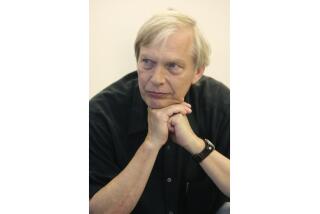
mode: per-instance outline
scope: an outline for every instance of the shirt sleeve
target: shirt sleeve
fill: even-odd
[[[208,101],[212,107],[210,111],[212,112],[211,116],[210,136],[212,139],[217,151],[226,157],[230,159],[230,90],[225,86],[219,83],[218,86],[211,90],[215,91]]]
[[[217,96],[217,103],[214,116],[212,119],[213,120],[212,124],[215,124],[210,128],[212,128],[211,133],[217,151],[229,159],[230,159],[230,92],[228,88],[224,87],[220,87],[219,93]],[[219,209],[222,204],[230,200],[230,198],[226,196],[220,191],[218,191],[218,196],[215,203],[215,210]]]
[[[114,148],[112,141],[112,135],[108,124],[105,119],[103,121],[101,115],[97,115],[91,112],[90,111],[89,120],[89,198],[91,199],[93,195],[103,187],[109,182],[120,172],[119,168],[116,163],[115,159],[115,155]]]
[[[230,159],[230,120],[229,113],[225,113],[225,114],[218,115],[220,119],[216,137],[216,143],[215,145],[218,152],[219,152],[229,159]]]

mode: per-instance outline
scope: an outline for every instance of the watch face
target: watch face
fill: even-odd
[[[213,143],[207,139],[205,139],[206,143],[213,147],[215,147]]]

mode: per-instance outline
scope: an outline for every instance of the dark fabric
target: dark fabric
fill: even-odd
[[[100,189],[116,176],[120,171],[124,169],[146,137],[147,131],[147,107],[140,95],[137,78],[137,72],[132,72],[102,91],[91,99],[89,105],[90,112],[89,117],[90,136],[89,155],[89,177],[90,198]],[[214,213],[224,202],[229,201],[219,190],[198,164],[191,159],[192,155],[169,139],[167,143],[160,151],[144,191],[133,213],[144,214],[161,214],[170,212],[187,214],[192,213]],[[185,101],[192,105],[192,114],[188,115],[188,119],[193,130],[199,137],[208,139],[213,142],[220,153],[229,158],[230,154],[230,114],[229,89],[221,83],[211,78],[203,76],[196,84],[192,86],[185,97]],[[172,181],[168,182],[169,177]]]

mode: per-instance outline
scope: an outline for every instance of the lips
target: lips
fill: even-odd
[[[168,94],[168,93],[159,92],[151,91],[147,91],[147,93],[150,97],[155,98],[157,99],[166,97]]]

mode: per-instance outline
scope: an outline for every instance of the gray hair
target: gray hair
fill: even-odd
[[[195,20],[188,16],[179,12],[173,10],[169,10],[162,13],[157,14],[152,17],[146,22],[142,26],[139,31],[135,43],[135,54],[137,62],[139,57],[141,47],[146,46],[154,42],[161,42],[168,38],[172,34],[179,29],[184,28],[190,28],[193,32],[193,37],[192,56],[195,69],[205,66],[209,65],[209,56],[211,51],[209,45],[201,33],[196,24]]]

